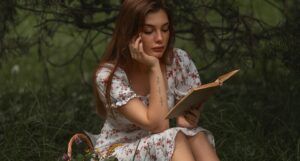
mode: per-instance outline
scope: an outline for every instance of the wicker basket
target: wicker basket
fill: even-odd
[[[71,161],[72,157],[72,147],[74,143],[83,142],[86,144],[87,144],[88,148],[88,150],[93,151],[94,149],[94,148],[91,141],[87,135],[82,133],[77,133],[73,135],[70,140],[68,144],[68,148],[67,153],[68,158],[65,160],[70,161]]]

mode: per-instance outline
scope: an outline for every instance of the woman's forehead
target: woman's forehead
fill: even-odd
[[[145,21],[144,25],[149,26],[161,26],[166,24],[169,23],[168,17],[165,11],[161,9],[161,10],[155,12],[151,12],[146,15],[145,17]]]

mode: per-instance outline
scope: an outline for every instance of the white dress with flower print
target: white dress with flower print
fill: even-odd
[[[128,120],[117,111],[113,109],[114,117],[110,114],[108,114],[107,118],[99,135],[95,135],[87,134],[90,136],[96,150],[100,155],[108,157],[111,156],[115,156],[120,161],[129,161],[133,160],[138,161],[167,161],[171,159],[175,146],[175,138],[177,133],[181,131],[186,135],[191,136],[195,135],[199,132],[205,132],[210,143],[214,146],[214,140],[211,133],[201,127],[190,129],[178,127],[170,128],[160,133],[152,134],[150,132],[140,128]],[[168,83],[167,99],[169,108],[172,108],[177,101],[187,94],[188,90],[201,84],[196,67],[186,52],[180,49],[174,49],[174,58],[172,63],[166,67],[166,76]],[[131,99],[137,97],[146,105],[149,103],[148,96],[139,96],[131,88],[125,72],[121,68],[117,68],[112,80],[111,95],[111,103],[114,108],[118,108],[127,103]],[[105,83],[111,71],[112,64],[106,64],[107,67],[104,67],[99,70],[96,77],[101,100],[105,103],[106,102],[105,95]]]

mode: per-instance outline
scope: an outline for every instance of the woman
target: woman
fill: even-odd
[[[198,107],[193,108],[188,114],[177,118],[177,127],[169,128],[169,120],[165,118],[169,109],[173,107],[175,103],[187,93],[190,88],[200,85],[200,80],[195,66],[185,51],[173,48],[174,40],[174,36],[173,23],[168,10],[160,0],[124,0],[117,20],[115,30],[112,37],[105,54],[95,74],[95,94],[98,101],[98,113],[106,118],[106,120],[100,134],[94,137],[94,146],[99,155],[106,157],[115,156],[119,161],[137,160],[153,160],[192,161],[197,160],[214,161],[219,160],[214,149],[214,142],[213,137],[209,131],[197,126],[199,115]]]

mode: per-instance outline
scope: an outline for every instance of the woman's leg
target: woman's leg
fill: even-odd
[[[175,139],[175,147],[172,158],[172,161],[195,161],[194,157],[193,156],[192,150],[190,146],[186,136],[181,132],[178,132]]]
[[[200,132],[199,133],[193,136],[187,138],[190,144],[190,146],[192,150],[194,157],[196,161],[219,161],[219,159],[213,146],[209,143],[208,139],[205,134],[206,133]]]

